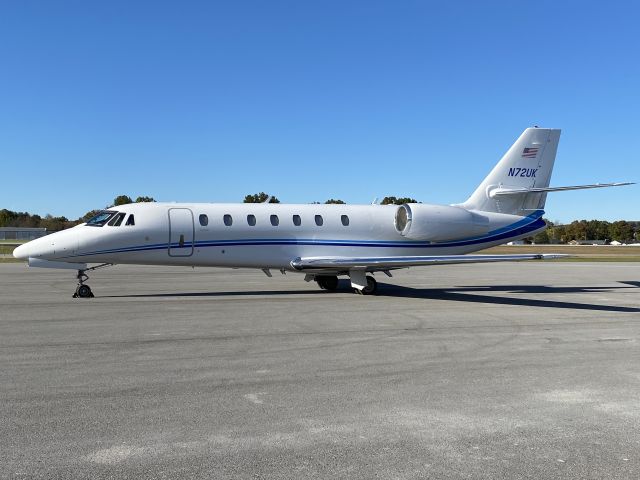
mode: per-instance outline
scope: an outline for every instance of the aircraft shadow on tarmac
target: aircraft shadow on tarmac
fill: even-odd
[[[491,295],[482,295],[481,293],[534,294],[595,293],[617,291],[621,289],[634,289],[640,287],[640,282],[620,282],[631,286],[601,287],[557,287],[541,285],[510,285],[488,286],[468,286],[445,288],[414,288],[385,284],[383,288],[379,289],[377,295],[382,296],[433,299],[460,302],[494,304],[570,309],[639,313],[640,308],[611,305],[571,302],[555,300],[525,298],[519,297]]]
[[[590,294],[640,288],[640,282],[628,281],[621,281],[625,286],[595,287],[557,287],[542,285],[526,285],[468,286],[441,288],[413,288],[390,284],[379,283],[376,297],[410,298],[438,300],[457,302],[494,304],[569,309],[604,311],[632,313],[640,313],[640,308],[611,305],[571,302],[555,300],[525,298],[519,297],[491,295],[482,295],[482,293],[529,294],[554,294],[577,293]],[[115,296],[108,296],[112,298],[152,298],[185,297],[221,297],[236,296],[241,297],[264,296],[307,295],[311,294],[330,295],[326,292],[319,290],[262,290],[256,291],[183,292],[179,292],[152,294],[139,294]],[[341,280],[338,292],[342,292],[350,290],[347,282]]]

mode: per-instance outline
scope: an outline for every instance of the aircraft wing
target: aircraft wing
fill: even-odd
[[[352,269],[365,270],[369,272],[389,270],[416,266],[500,262],[507,262],[533,260],[544,260],[569,257],[565,254],[509,254],[505,255],[459,255],[425,256],[374,257],[299,257],[291,261],[291,266],[298,271],[313,270],[347,271]]]

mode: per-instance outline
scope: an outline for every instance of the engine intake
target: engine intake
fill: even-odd
[[[419,204],[403,204],[397,209],[395,217],[395,228],[401,235],[413,240],[424,240],[434,242],[440,242],[465,238],[484,234],[489,231],[489,218],[483,215],[459,207],[439,205]]]

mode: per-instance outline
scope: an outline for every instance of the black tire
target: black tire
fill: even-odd
[[[93,297],[93,295],[91,289],[88,285],[79,285],[77,288],[76,293],[78,297],[83,298],[89,298]]]
[[[338,277],[329,275],[323,275],[318,277],[317,275],[316,280],[321,289],[332,291],[336,290],[338,286]]]
[[[370,276],[366,276],[367,282],[367,286],[363,289],[357,289],[357,292],[362,295],[370,295],[375,294],[375,293],[377,289],[377,282],[374,277]]]

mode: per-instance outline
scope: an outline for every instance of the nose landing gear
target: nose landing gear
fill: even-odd
[[[94,296],[90,287],[84,283],[90,278],[85,272],[91,271],[113,265],[114,264],[109,263],[105,263],[87,269],[79,270],[76,276],[78,284],[72,298],[93,298]]]

